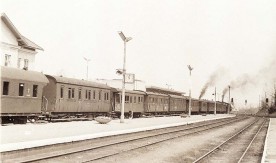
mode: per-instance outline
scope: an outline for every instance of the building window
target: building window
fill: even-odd
[[[61,85],[60,92],[60,98],[63,98],[64,91],[64,87],[62,86]]]
[[[95,101],[96,97],[96,92],[97,91],[93,90],[93,98]]]
[[[33,97],[37,97],[38,87],[38,85],[33,85]]]
[[[29,64],[29,60],[28,59],[24,59],[24,69],[28,69]]]
[[[24,83],[19,83],[19,96],[23,96],[24,94]]]
[[[9,93],[9,82],[4,81],[3,84],[3,93],[1,94],[5,95],[8,95]]]
[[[18,68],[20,68],[21,64],[21,58],[18,58],[17,65]]]
[[[11,55],[5,54],[5,66],[9,66],[10,65]]]
[[[82,90],[83,89],[79,88],[78,99],[81,100],[82,98]]]

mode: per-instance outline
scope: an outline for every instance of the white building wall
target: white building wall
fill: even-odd
[[[129,90],[137,90],[146,91],[146,87],[145,82],[140,80],[136,80],[134,84],[130,83],[126,83],[125,86],[126,89]],[[105,79],[98,79],[97,82],[98,82],[109,85],[110,86],[114,88],[122,89],[122,80],[120,79],[115,79],[111,80]]]
[[[3,21],[1,18],[1,29],[0,46],[1,62],[1,66],[5,66],[5,55],[11,55],[9,64],[7,65],[10,67],[18,68],[22,69],[24,66],[24,59],[27,59],[28,61],[28,69],[30,70],[34,70],[35,66],[35,54],[38,52],[32,50],[24,49],[23,47],[19,46],[16,38],[11,31]],[[21,58],[20,65],[20,67],[18,67],[18,58]]]
[[[1,18],[1,42],[4,42],[8,44],[15,45],[16,45],[17,47],[18,43],[16,38],[10,30],[2,20]]]

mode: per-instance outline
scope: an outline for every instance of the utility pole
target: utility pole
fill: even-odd
[[[228,111],[228,115],[230,113],[231,105],[230,91],[230,87],[231,89],[230,85],[228,86],[229,90],[229,100]]]
[[[215,102],[214,115],[216,115],[216,108],[217,110],[216,101],[216,86],[215,89],[215,95],[214,93],[215,97]]]
[[[90,60],[91,59],[89,59],[85,57],[83,57],[84,59],[87,63],[87,67],[86,76],[87,81],[88,79],[88,64]]]
[[[193,69],[189,64],[188,67],[190,74],[189,83],[190,87],[189,92],[189,111],[188,115],[190,118],[191,114],[191,94],[192,84],[191,73]]]

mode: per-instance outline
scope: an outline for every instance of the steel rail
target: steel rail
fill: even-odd
[[[50,159],[58,157],[67,155],[74,154],[91,150],[99,149],[101,148],[119,144],[126,143],[133,141],[140,140],[153,137],[162,135],[166,135],[174,133],[177,133],[190,130],[217,124],[222,123],[224,123],[213,127],[203,129],[203,130],[198,131],[186,134],[181,136],[184,136],[197,133],[214,128],[229,124],[230,123],[242,120],[246,118],[247,117],[237,117],[233,118],[228,118],[226,120],[222,120],[218,122],[215,122],[196,126],[174,131],[171,131],[154,134],[147,136],[137,138],[133,139],[126,140],[120,141],[113,143],[102,145],[91,147],[86,148],[82,149],[79,149],[72,151],[61,153],[54,152],[49,154],[47,157],[46,154],[41,154],[43,155],[37,158],[31,158],[20,161],[21,162],[23,163],[28,162],[41,161],[45,159]],[[163,140],[158,142],[151,143],[144,146],[138,147],[136,149],[151,145],[156,144],[162,142],[180,137],[180,136],[175,136],[175,137],[168,139]],[[118,153],[106,155],[107,156],[91,159],[93,160],[83,161],[86,162],[96,160],[97,160],[118,154],[122,152],[118,152]],[[228,122],[226,123],[223,122]],[[178,127],[180,126],[175,126]],[[169,127],[172,128],[174,127]],[[135,149],[130,149],[133,150]]]
[[[91,162],[89,161],[94,161],[109,157],[117,155],[123,152],[130,151],[131,151],[145,147],[149,146],[163,142],[174,139],[182,137],[189,135],[190,135],[202,132],[203,131],[205,131],[215,128],[226,125],[233,122],[238,121],[243,119],[235,119],[235,120],[222,124],[215,126],[203,129],[204,130],[194,131],[196,132],[187,133],[182,135],[169,138],[161,140],[162,141],[158,141],[151,143],[149,143],[149,144],[137,147],[127,150],[121,151],[114,153],[103,156],[97,158],[89,159],[91,160],[82,161],[82,163]],[[194,129],[199,128],[197,125],[196,127],[188,128],[190,129]],[[199,126],[201,127],[208,126],[208,125],[201,125],[203,126]],[[216,124],[218,123],[211,123],[213,124],[208,124],[211,125]],[[162,135],[166,135],[164,134],[159,134]],[[225,122],[224,120],[223,122]]]
[[[196,163],[202,160],[206,157],[211,154],[216,150],[220,148],[221,146],[225,144],[232,139],[237,136],[245,130],[252,126],[254,124],[258,121],[260,120],[258,119],[256,120],[239,131],[223,142],[215,147],[213,149],[206,153],[205,154],[194,161],[192,162],[195,163]]]
[[[263,127],[264,125],[267,121],[266,119],[262,124],[261,126],[251,141],[242,155],[239,160],[238,163],[240,163],[249,149],[251,146],[253,142]]]

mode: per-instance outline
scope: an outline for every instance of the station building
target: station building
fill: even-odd
[[[21,34],[14,25],[5,13],[1,13],[1,31],[0,44],[1,62],[1,66],[13,67],[14,68],[29,70],[34,70],[35,66],[35,55],[39,52],[36,50],[42,50],[43,52],[43,48],[33,42]]]

